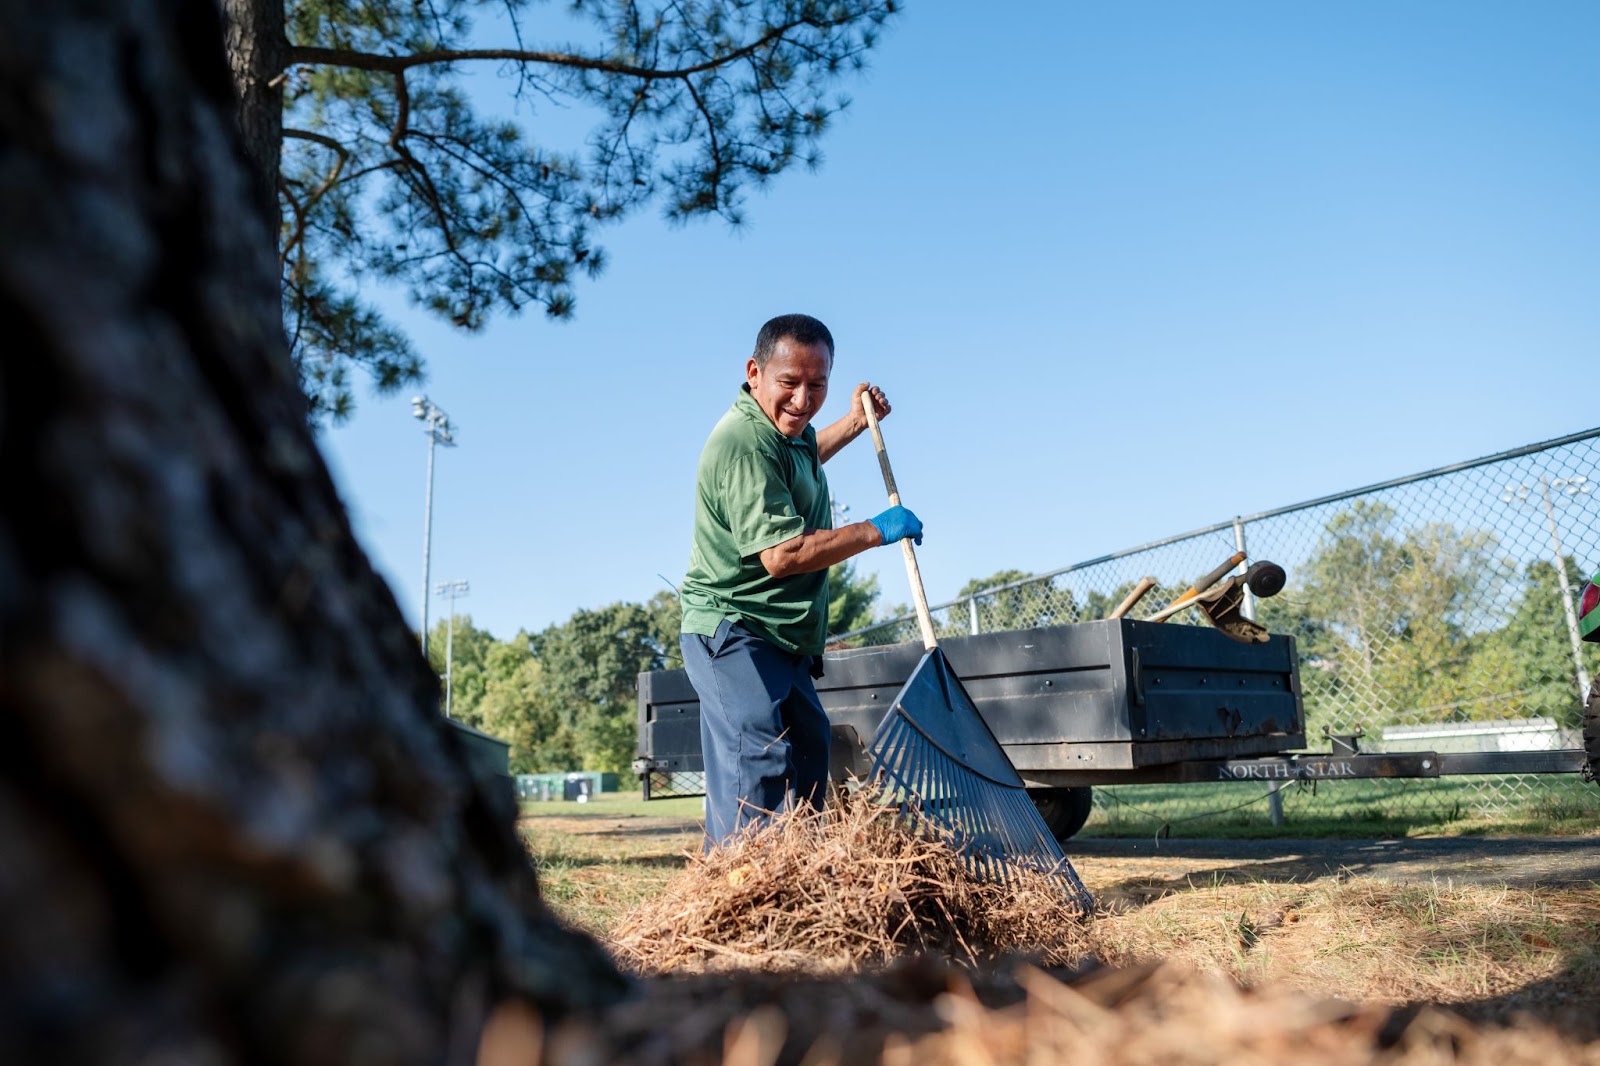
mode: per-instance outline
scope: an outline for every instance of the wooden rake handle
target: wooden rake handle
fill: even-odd
[[[917,562],[912,538],[903,538],[901,542],[909,581],[923,643],[926,651],[938,647],[931,616]],[[862,408],[873,438],[877,455],[891,506],[902,505],[869,389],[861,393]]]

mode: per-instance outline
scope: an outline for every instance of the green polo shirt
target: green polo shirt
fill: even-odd
[[[813,427],[807,426],[799,438],[785,437],[770,421],[744,385],[732,407],[715,426],[702,451],[697,472],[694,532],[689,568],[681,589],[683,633],[712,636],[723,619],[739,622],[756,635],[794,654],[821,655],[825,643],[827,615],[827,569],[775,579],[761,564],[758,553],[810,530],[831,528],[831,502]]]

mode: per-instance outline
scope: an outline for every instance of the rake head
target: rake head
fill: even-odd
[[[1007,882],[1019,868],[1032,869],[1055,879],[1086,916],[1093,911],[1093,901],[1029,796],[1021,779],[939,649],[933,648],[924,655],[878,727],[871,749],[871,774],[888,796],[914,817],[923,819],[949,833],[973,876]]]

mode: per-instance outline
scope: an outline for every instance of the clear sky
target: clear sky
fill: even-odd
[[[883,429],[904,500],[926,523],[921,569],[934,603],[1003,567],[1039,572],[1217,521],[1600,425],[1600,4],[1592,2],[1043,2],[988,5],[912,0],[851,90],[855,104],[827,138],[821,171],[788,173],[749,203],[749,226],[735,233],[718,221],[672,229],[649,211],[602,235],[610,269],[579,289],[576,319],[558,324],[530,314],[466,337],[417,314],[399,313],[430,365],[425,393],[451,415],[460,447],[437,454],[432,579],[472,583],[459,609],[502,638],[562,621],[578,608],[650,597],[687,566],[695,462],[707,432],[733,399],[757,328],[770,315],[800,310],[823,318],[838,341],[833,392],[818,422],[839,417],[857,380],[882,384],[895,408]],[[322,438],[358,535],[413,620],[420,614],[426,441],[407,398],[360,395],[356,418]],[[861,439],[827,466],[835,496],[858,521],[886,505],[870,442]],[[910,601],[898,550],[861,556],[891,605]]]

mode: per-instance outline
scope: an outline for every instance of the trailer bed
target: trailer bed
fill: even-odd
[[[1296,651],[1292,637],[1274,635],[1262,644],[1241,644],[1208,627],[1114,619],[946,639],[940,645],[983,717],[1030,788],[1078,785],[1107,771],[1138,771],[1188,761],[1284,753],[1306,745]],[[924,652],[919,643],[828,652],[817,690],[833,728],[833,773],[837,780],[865,770],[865,753],[879,722]],[[647,793],[683,795],[701,790],[692,783],[701,773],[698,697],[681,669],[639,675],[639,757],[635,764]]]

